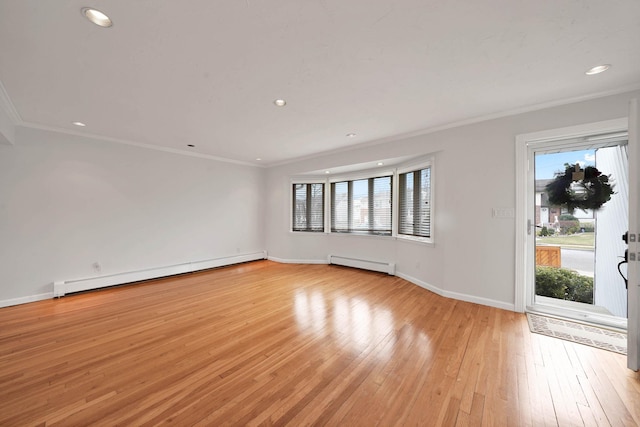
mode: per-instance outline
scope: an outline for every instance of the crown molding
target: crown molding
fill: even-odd
[[[200,153],[196,153],[184,150],[128,140],[72,130],[23,121],[20,126],[26,128],[51,132],[78,137],[90,138],[95,140],[132,146],[186,156],[212,160],[220,162],[236,164],[244,166],[248,166],[256,168],[266,168],[262,165],[258,165],[248,162],[231,159]]]
[[[628,86],[621,87],[611,90],[573,97],[567,98],[510,109],[435,126],[414,131],[390,136],[343,147],[337,149],[267,164],[268,167],[277,167],[298,162],[351,151],[391,142],[422,136],[446,130],[516,115],[543,110],[549,108],[557,107],[621,94],[640,90],[640,83],[636,83]]]
[[[6,114],[10,119],[14,126],[21,125],[23,121],[21,117],[17,111],[3,84],[0,79],[0,107]]]
[[[62,128],[24,121],[16,109],[0,79],[0,109],[5,112],[13,127],[17,126],[75,136],[84,137],[107,142],[116,143],[175,154],[212,160],[216,161],[260,168],[265,168],[265,165],[256,165],[252,163],[210,155],[199,153],[195,153],[184,150],[177,149],[121,139],[83,132],[75,131]],[[14,141],[7,139],[11,145],[14,145]]]
[[[0,144],[7,145],[15,145],[15,127],[20,124],[22,120],[11,100],[1,80],[0,83]]]
[[[605,97],[640,90],[640,83],[618,88],[617,89],[557,100],[512,109],[471,118],[410,132],[377,139],[337,149],[281,161],[258,165],[254,163],[172,148],[134,141],[75,131],[62,128],[24,121],[17,111],[3,85],[0,80],[0,108],[6,113],[13,125],[71,135],[90,138],[103,141],[128,145],[176,154],[264,169],[273,167],[277,167],[302,161],[360,149],[386,143],[434,133],[445,130],[521,114]]]

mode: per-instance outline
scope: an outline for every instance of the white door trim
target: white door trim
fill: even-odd
[[[568,127],[518,135],[516,137],[516,210],[515,233],[516,237],[515,246],[515,288],[514,293],[515,297],[514,306],[516,312],[524,312],[529,298],[527,287],[528,281],[533,282],[533,266],[535,258],[533,245],[527,245],[527,233],[528,221],[534,222],[533,214],[534,201],[532,197],[527,197],[529,187],[533,188],[534,173],[529,157],[529,149],[533,146],[542,146],[546,143],[561,140],[584,137],[596,134],[625,131],[628,129],[628,118],[616,119]]]

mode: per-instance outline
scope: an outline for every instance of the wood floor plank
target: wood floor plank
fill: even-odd
[[[640,424],[640,376],[626,369],[622,355],[530,333],[525,315],[441,297],[395,276],[341,267],[322,265],[291,265],[260,261],[0,309],[0,425],[154,425],[170,422],[179,425],[201,425],[480,426],[484,425],[547,426],[570,425],[631,426]]]

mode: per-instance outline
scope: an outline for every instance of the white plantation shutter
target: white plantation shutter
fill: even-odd
[[[293,184],[293,207],[292,230],[295,231],[320,232],[324,232],[324,184],[320,183],[312,184]]]

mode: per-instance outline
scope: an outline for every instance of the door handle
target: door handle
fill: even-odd
[[[541,228],[542,227],[534,224],[533,223],[531,219],[528,219],[527,222],[527,234],[530,235],[532,234],[532,229],[539,228]]]

